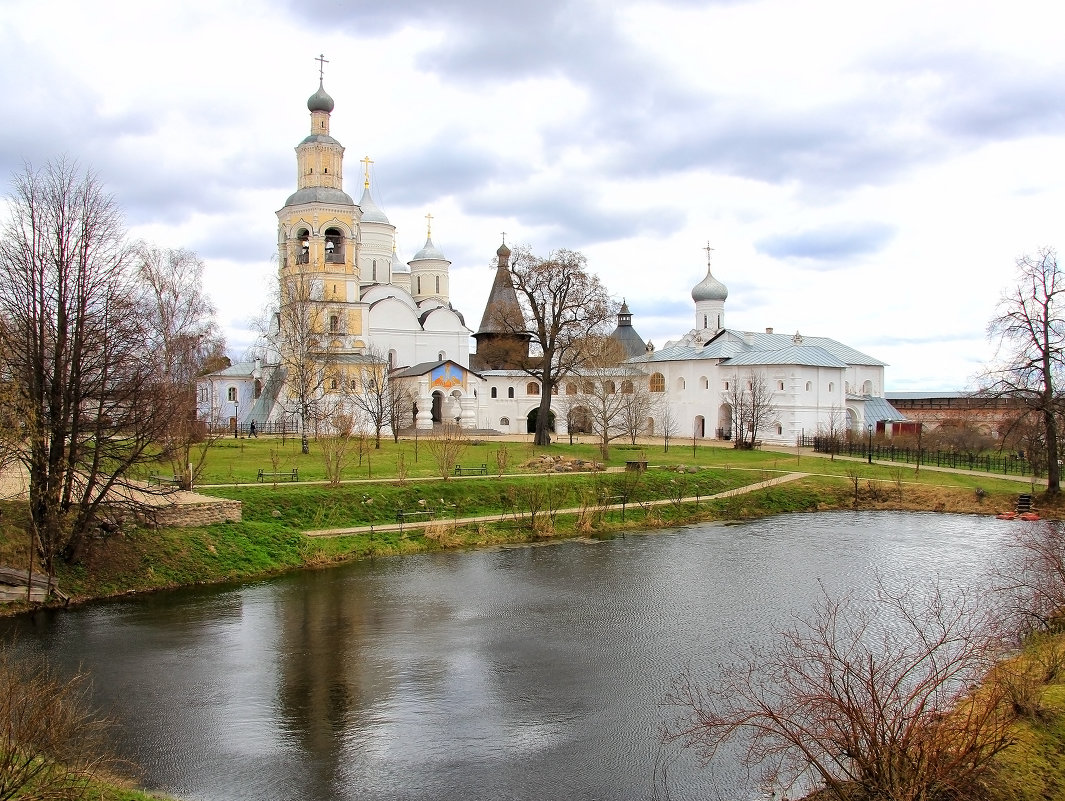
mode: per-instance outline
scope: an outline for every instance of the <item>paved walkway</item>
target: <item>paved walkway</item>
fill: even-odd
[[[375,524],[363,526],[306,531],[305,535],[311,537],[331,537],[360,534],[419,529],[434,523],[441,523],[451,525],[463,525],[482,522],[496,522],[508,518],[507,513],[457,518],[443,518],[391,524]],[[708,496],[680,498],[679,503],[687,503],[725,498],[744,494],[808,477],[808,473],[795,472]],[[638,505],[642,507],[659,506],[676,503],[675,499],[660,499],[638,504],[611,504],[596,508],[602,511],[620,510],[625,506]],[[582,510],[579,506],[556,510],[553,514],[579,514]],[[522,519],[526,515],[518,515],[518,519]]]

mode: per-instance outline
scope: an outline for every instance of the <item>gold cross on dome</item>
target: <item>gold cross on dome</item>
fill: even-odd
[[[431,221],[433,217],[430,213],[426,213],[425,217],[427,221],[427,237],[431,237]]]
[[[319,62],[320,66],[320,81],[322,81],[324,77],[324,64],[330,62],[324,58],[324,54],[320,54],[315,60]]]
[[[370,185],[369,180],[369,166],[374,163],[367,154],[361,161],[364,165],[364,176],[365,174],[364,186],[368,189]]]

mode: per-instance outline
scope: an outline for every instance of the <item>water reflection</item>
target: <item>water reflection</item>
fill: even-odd
[[[94,674],[99,697],[124,723],[123,749],[144,767],[149,785],[188,799],[434,799],[649,798],[654,791],[655,766],[668,765],[669,798],[682,799],[737,793],[743,778],[738,771],[704,772],[687,755],[661,754],[657,732],[670,712],[659,705],[671,678],[688,665],[709,676],[737,647],[782,628],[793,610],[807,608],[821,580],[830,590],[866,584],[876,569],[894,584],[939,575],[948,581],[976,581],[1000,545],[1003,524],[980,518],[886,513],[833,513],[779,518],[732,526],[709,525],[603,542],[423,555],[311,572],[238,587],[198,589],[102,604],[64,614],[44,613],[5,626],[20,631],[20,643],[71,666],[83,663]]]

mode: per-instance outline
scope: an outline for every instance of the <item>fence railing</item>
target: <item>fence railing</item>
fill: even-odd
[[[1009,475],[1031,476],[1032,466],[1028,460],[1017,454],[1004,452],[990,453],[975,453],[921,448],[901,447],[888,443],[874,441],[871,447],[873,460],[887,461],[943,467]],[[802,436],[797,443],[800,447],[812,447],[817,453],[832,453],[852,457],[869,458],[870,442],[817,436]]]
[[[264,422],[255,421],[255,434],[265,436],[298,435],[298,421],[288,420],[279,420]],[[251,422],[241,422],[236,427],[236,433],[233,425],[224,423],[211,426],[210,430],[212,434],[236,434],[240,436],[251,436]]]

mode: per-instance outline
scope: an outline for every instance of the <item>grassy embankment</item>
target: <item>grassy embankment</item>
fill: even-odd
[[[64,590],[81,599],[190,584],[244,579],[302,567],[449,547],[471,547],[573,536],[610,536],[625,530],[676,525],[702,520],[736,520],[781,513],[857,507],[988,513],[1010,509],[1027,484],[978,473],[962,474],[788,453],[674,445],[667,454],[659,447],[612,447],[608,467],[623,466],[626,460],[645,457],[652,465],[646,473],[540,474],[523,465],[541,454],[595,460],[598,453],[592,444],[557,444],[542,450],[523,443],[493,441],[471,446],[459,461],[467,466],[484,463],[496,474],[500,448],[507,450],[505,476],[442,479],[424,441],[387,442],[344,472],[345,483],[333,488],[324,483],[325,467],[318,443],[311,442],[311,455],[301,455],[298,440],[224,440],[214,445],[198,488],[202,493],[242,500],[244,522],[182,529],[131,527],[121,535],[93,542],[78,565],[61,566],[58,577]],[[6,504],[0,524],[0,564],[24,565],[28,556],[24,509],[16,504]],[[430,527],[322,538],[304,536],[310,530],[396,523],[396,509],[415,510],[437,509],[437,521]],[[732,497],[706,500],[711,495],[792,472],[810,473],[801,480]],[[301,484],[256,484],[258,469],[299,470]],[[463,526],[448,522],[458,518],[491,514],[493,520]],[[602,508],[624,494],[629,499],[625,513]],[[556,514],[566,508],[582,509],[579,514]]]

